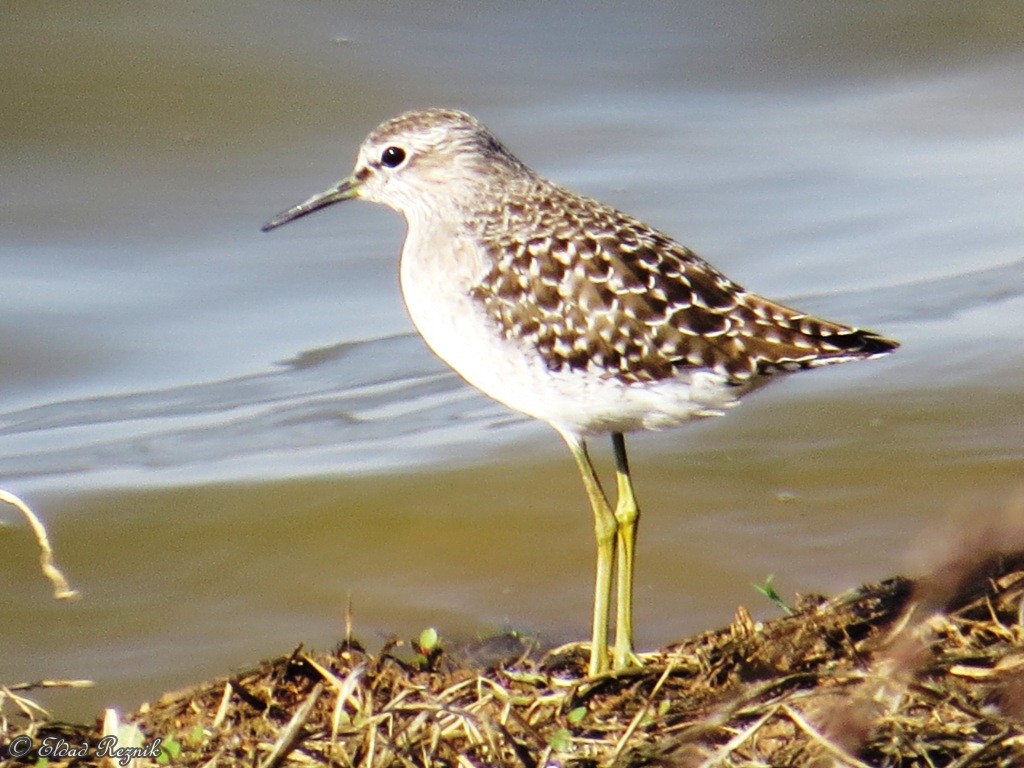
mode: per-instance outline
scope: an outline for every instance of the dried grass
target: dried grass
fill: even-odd
[[[53,552],[46,529],[41,520],[25,502],[13,493],[0,488],[0,502],[9,505],[17,510],[23,515],[35,538],[40,551],[40,568],[44,576],[51,582],[54,598],[58,600],[74,600],[80,596],[77,590],[72,588],[63,573],[56,564]]]
[[[1024,550],[974,544],[974,557],[945,556],[925,580],[896,578],[831,599],[804,598],[794,614],[759,625],[741,608],[730,626],[643,656],[644,668],[596,679],[585,679],[586,653],[581,646],[566,646],[538,658],[517,657],[480,669],[436,648],[414,658],[392,645],[372,656],[350,641],[328,654],[310,655],[299,650],[246,671],[164,697],[127,718],[147,735],[181,747],[172,764],[186,766],[458,766],[809,766],[941,766],[967,768],[1024,765]],[[50,732],[95,744],[98,729],[51,724],[38,710],[25,706],[1,722],[0,744],[23,732],[38,740]],[[89,759],[49,765],[92,765]]]

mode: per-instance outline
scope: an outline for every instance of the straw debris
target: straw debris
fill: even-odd
[[[43,574],[52,584],[54,600],[75,600],[80,596],[79,592],[71,587],[63,573],[57,565],[45,526],[33,510],[21,498],[6,490],[0,488],[0,502],[8,505],[18,510],[22,514],[33,533],[40,551],[40,568]]]
[[[170,764],[185,766],[448,766],[617,766],[809,766],[944,766],[966,768],[1024,765],[1024,627],[1020,624],[1024,586],[1024,554],[988,558],[940,582],[954,586],[939,596],[935,580],[895,578],[833,598],[804,597],[792,615],[758,624],[741,607],[730,626],[643,656],[644,668],[586,680],[586,648],[573,644],[539,656],[516,638],[501,638],[518,648],[518,655],[482,668],[465,661],[461,652],[411,644],[416,656],[392,642],[373,656],[350,640],[331,653],[314,655],[298,650],[252,669],[164,697],[123,719],[174,752]],[[23,705],[12,717],[3,717],[0,745],[29,732],[37,742],[53,731],[68,737],[70,726],[48,722],[36,709]],[[96,728],[77,727],[77,742],[96,743]],[[93,765],[90,757],[48,765]],[[157,765],[153,760],[136,758],[134,766]]]

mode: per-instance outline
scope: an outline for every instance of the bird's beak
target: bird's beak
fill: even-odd
[[[334,186],[275,216],[262,227],[261,231],[266,232],[332,204],[357,197],[363,180],[354,175],[341,181]]]

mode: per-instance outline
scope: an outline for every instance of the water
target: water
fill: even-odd
[[[773,575],[782,593],[839,590],[901,571],[915,542],[957,510],[998,508],[1022,483],[1024,252],[1024,25],[1012,7],[947,4],[655,4],[644,6],[546,4],[464,8],[433,4],[36,4],[8,5],[0,32],[5,109],[0,110],[0,486],[26,497],[48,522],[60,562],[85,598],[68,606],[50,601],[28,533],[14,516],[3,515],[0,682],[67,677],[96,679],[93,690],[48,694],[44,701],[61,716],[91,718],[105,705],[127,706],[296,646],[334,644],[350,600],[356,634],[371,644],[390,633],[409,638],[429,624],[458,639],[513,626],[559,642],[587,636],[593,553],[586,499],[558,437],[468,390],[423,348],[404,315],[395,271],[404,225],[391,212],[352,202],[265,236],[257,230],[268,217],[347,174],[362,136],[382,119],[410,108],[449,104],[475,113],[536,169],[573,188],[617,205],[681,239],[748,288],[829,317],[874,328],[905,343],[891,359],[804,374],[758,393],[728,417],[630,441],[642,507],[636,614],[641,648],[725,623],[738,603],[772,616],[750,585]]]

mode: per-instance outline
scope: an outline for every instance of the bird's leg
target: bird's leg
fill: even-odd
[[[616,625],[613,666],[616,670],[640,663],[633,651],[633,627],[632,616],[633,574],[636,530],[639,517],[639,510],[634,494],[630,475],[623,433],[613,433],[612,440],[616,466],[617,488],[617,501],[614,513],[617,525],[616,547],[617,557]]]
[[[594,515],[597,556],[591,653],[588,671],[591,678],[609,670],[608,645],[608,627],[612,586],[611,582],[615,553],[618,523],[610,507],[587,451],[585,442],[581,438],[562,432],[563,438],[567,443],[578,466]]]

